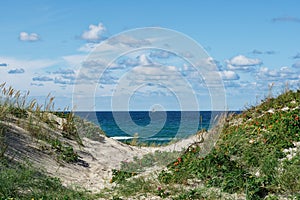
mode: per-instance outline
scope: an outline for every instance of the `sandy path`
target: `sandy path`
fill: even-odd
[[[78,145],[75,141],[66,139],[60,136],[62,140],[66,140],[74,149],[78,154],[81,160],[75,164],[62,162],[55,159],[55,155],[43,150],[41,152],[41,146],[48,146],[44,141],[37,141],[33,142],[32,136],[25,130],[18,126],[18,124],[10,124],[10,129],[6,139],[9,145],[7,155],[19,161],[29,160],[37,167],[45,171],[52,176],[59,177],[64,185],[71,185],[83,187],[92,191],[96,192],[106,187],[113,185],[109,183],[111,178],[112,173],[111,170],[119,168],[122,161],[129,161],[133,159],[133,157],[141,157],[148,153],[152,153],[156,151],[165,151],[169,152],[174,151],[180,151],[186,148],[195,142],[199,141],[199,137],[195,135],[187,139],[162,147],[142,147],[130,146],[105,136],[100,136],[104,138],[100,141],[92,140],[84,137],[82,138],[83,146]],[[60,133],[54,130],[52,134],[60,135]],[[205,140],[208,139],[208,134],[204,136]]]
[[[179,151],[187,147],[191,144],[197,141],[197,137],[193,136],[188,139],[180,141],[176,143],[163,147],[142,147],[130,146],[122,143],[110,138],[105,137],[105,140],[102,142],[94,141],[87,138],[82,139],[84,146],[83,148],[76,147],[75,151],[76,150],[81,158],[84,162],[88,163],[88,168],[80,165],[68,164],[62,167],[56,167],[56,169],[45,167],[47,171],[54,175],[58,175],[62,181],[66,185],[73,185],[82,186],[94,192],[96,192],[106,187],[111,187],[112,185],[110,181],[112,174],[111,170],[119,168],[122,161],[128,161],[132,160],[135,156],[140,158],[144,155],[148,153],[152,153],[156,151]]]

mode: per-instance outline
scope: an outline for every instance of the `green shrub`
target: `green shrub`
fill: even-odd
[[[118,183],[122,183],[122,182],[126,181],[126,179],[131,177],[137,174],[135,172],[131,172],[119,170],[113,169],[112,172],[112,178],[110,182],[112,183],[114,182]]]
[[[51,144],[53,149],[54,149],[56,153],[59,160],[63,160],[70,163],[77,162],[79,158],[77,153],[75,151],[74,153],[73,147],[67,144],[62,144],[62,142],[60,140],[56,139],[54,140],[52,140]]]

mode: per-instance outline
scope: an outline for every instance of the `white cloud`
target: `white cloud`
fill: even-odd
[[[39,76],[37,77],[33,77],[32,80],[35,81],[39,81],[44,82],[53,81],[53,78],[46,76]]]
[[[154,63],[148,58],[146,54],[141,54],[143,55],[138,56],[140,66],[141,65],[150,65]]]
[[[22,41],[31,41],[31,42],[40,40],[40,38],[38,34],[34,33],[21,32],[19,35],[19,39]]]
[[[89,25],[89,30],[83,32],[82,36],[81,34],[82,39],[90,41],[96,41],[102,39],[102,35],[105,31],[106,29],[102,23],[97,24],[99,25],[92,25],[94,24]]]
[[[41,87],[45,85],[42,83],[32,83],[29,85],[34,86]]]
[[[145,52],[144,54],[138,55],[139,56],[133,55],[124,57],[118,62],[117,62],[115,66],[112,66],[112,69],[121,69],[128,68],[126,69],[140,65],[152,65],[153,63],[152,59],[149,58]]]
[[[238,80],[240,78],[237,73],[236,73],[233,71],[226,70],[224,71],[219,72],[223,79],[224,80]]]
[[[36,84],[32,85],[33,81],[32,78],[34,77],[43,76],[44,73],[46,73],[46,69],[48,69],[52,66],[61,64],[61,60],[57,60],[53,59],[52,60],[42,59],[38,59],[34,60],[30,59],[20,59],[12,57],[0,57],[1,62],[7,63],[6,71],[0,69],[1,82],[7,82],[7,85],[11,85],[13,87],[17,90],[25,91],[30,90],[32,95],[47,95],[52,89],[56,91],[56,88],[52,88],[53,86],[48,85],[52,82],[45,82],[48,83],[43,86],[45,87],[38,87],[41,89],[38,89]],[[18,77],[11,74],[15,72],[20,72]],[[24,73],[20,73],[24,70]],[[38,84],[40,82],[34,82]],[[7,72],[11,72],[10,74]],[[43,85],[38,85],[41,86]]]
[[[280,70],[273,69],[269,69],[266,67],[261,67],[258,72],[257,75],[258,78],[264,81],[265,80],[282,81],[292,80],[299,79],[299,74],[298,74],[288,67],[284,66],[286,67],[281,67]]]
[[[7,72],[10,74],[21,74],[25,72],[26,71],[22,68],[18,68],[16,69],[12,69]]]
[[[69,74],[75,74],[75,71],[72,69],[67,69],[69,68],[65,69],[59,68],[59,69],[51,73],[56,74],[66,74],[64,75]]]
[[[74,81],[71,79],[66,79],[62,77],[55,77],[54,82],[55,84],[68,85],[69,84],[70,85],[74,84]]]
[[[243,55],[239,55],[225,61],[227,64],[227,68],[233,70],[244,70],[246,71],[253,70],[253,67],[263,64],[262,63],[261,59],[249,58]]]
[[[166,59],[170,57],[170,56],[174,56],[174,54],[170,52],[161,50],[155,50],[157,51],[152,51],[149,56],[152,58]]]
[[[0,63],[0,67],[7,67],[9,65],[6,63]]]

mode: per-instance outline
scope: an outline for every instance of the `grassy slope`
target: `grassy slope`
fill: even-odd
[[[215,148],[204,158],[199,157],[198,151],[201,150],[196,148],[169,164],[167,168],[159,173],[149,178],[141,177],[126,180],[115,177],[115,180],[123,180],[114,190],[115,194],[123,197],[134,196],[149,194],[162,197],[176,199],[214,199],[218,198],[225,199],[234,199],[238,197],[250,199],[278,199],[283,197],[300,199],[300,90],[295,92],[289,91],[275,98],[268,98],[259,105],[250,108],[238,115],[229,116]],[[125,176],[120,173],[115,176]]]
[[[49,98],[45,105],[38,105],[35,100],[29,101],[27,99],[28,94],[22,95],[17,91],[10,87],[6,87],[3,83],[0,87],[0,199],[92,199],[95,197],[85,190],[78,188],[68,188],[63,186],[58,178],[50,177],[44,174],[41,170],[34,167],[25,160],[21,160],[21,163],[16,162],[19,152],[20,149],[25,150],[19,147],[20,143],[16,142],[8,143],[12,138],[16,138],[20,141],[30,138],[34,146],[38,147],[53,159],[62,164],[67,163],[76,163],[78,159],[78,155],[74,151],[72,145],[67,142],[75,139],[80,146],[81,142],[75,123],[75,119],[72,113],[68,114],[51,112],[51,108],[53,105],[53,98]],[[93,133],[89,136],[97,135],[96,132],[102,132],[94,128]],[[76,124],[84,124],[83,120],[76,119]],[[80,129],[86,129],[90,130],[92,129],[82,125]],[[57,120],[62,119],[60,125]]]

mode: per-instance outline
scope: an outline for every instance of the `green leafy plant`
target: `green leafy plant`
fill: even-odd
[[[112,178],[110,182],[112,183],[114,182],[118,183],[122,183],[122,182],[126,181],[126,179],[131,177],[137,174],[135,172],[131,172],[119,170],[113,169],[112,172]]]
[[[52,143],[52,148],[56,150],[55,151],[59,160],[63,160],[70,163],[75,162],[77,162],[79,158],[77,153],[75,152],[74,151],[72,146],[64,144],[59,140],[57,139],[53,140],[52,139],[51,145]]]

